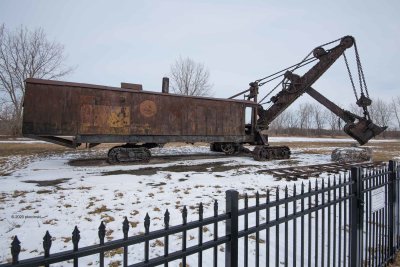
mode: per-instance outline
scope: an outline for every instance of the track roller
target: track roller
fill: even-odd
[[[127,145],[123,146],[117,146],[110,149],[108,153],[108,161],[112,164],[126,162],[147,162],[150,160],[151,154],[150,150],[147,148],[143,146],[132,146]]]

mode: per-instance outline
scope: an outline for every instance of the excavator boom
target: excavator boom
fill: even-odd
[[[303,94],[307,93],[347,123],[343,129],[346,133],[356,140],[362,145],[366,143],[372,138],[383,132],[388,127],[381,127],[373,123],[370,119],[365,107],[371,104],[371,100],[363,95],[357,103],[359,106],[364,108],[364,117],[359,116],[348,111],[342,109],[311,87],[325,72],[348,48],[352,47],[355,42],[354,38],[350,36],[346,36],[341,39],[339,44],[333,48],[327,51],[320,47],[314,48],[313,54],[319,61],[302,76],[295,74],[287,70],[283,77],[290,82],[280,92],[271,98],[272,105],[266,110],[260,105],[257,111],[258,118],[257,123],[257,129],[262,130],[268,129],[270,123],[293,103],[297,99]]]
[[[321,47],[315,48],[313,52],[314,56],[320,60],[316,64],[301,77],[289,71],[285,72],[285,78],[289,80],[290,82],[289,86],[285,89],[281,91],[275,96],[271,98],[273,105],[267,110],[259,109],[258,114],[259,118],[257,122],[258,126],[261,128],[267,129],[269,124],[280,114],[285,110],[311,86],[322,74],[342,55],[344,51],[352,46],[354,42],[354,38],[350,36],[346,36],[341,39],[340,44],[328,51],[326,51]]]

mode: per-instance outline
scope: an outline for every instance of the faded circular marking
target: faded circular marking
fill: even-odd
[[[155,115],[157,112],[157,108],[155,102],[150,100],[144,100],[140,105],[140,112],[143,116],[147,117],[151,117]]]

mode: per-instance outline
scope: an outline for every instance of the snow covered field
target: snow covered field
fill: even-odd
[[[167,208],[171,214],[170,225],[181,224],[181,210],[185,204],[188,209],[188,221],[198,219],[197,206],[200,201],[204,203],[204,217],[212,216],[214,199],[220,201],[219,212],[225,212],[225,191],[231,189],[252,195],[257,191],[264,195],[268,188],[284,187],[301,181],[291,182],[276,180],[271,176],[257,171],[270,168],[279,168],[287,166],[315,164],[330,162],[330,155],[322,154],[302,153],[302,149],[292,150],[292,159],[267,162],[257,162],[249,157],[204,157],[200,159],[169,161],[165,162],[153,160],[146,164],[121,165],[95,164],[85,164],[85,159],[104,157],[106,149],[89,150],[71,151],[64,153],[55,153],[44,156],[24,157],[15,156],[8,159],[8,163],[21,161],[19,168],[4,176],[0,176],[0,241],[0,262],[4,263],[11,258],[9,246],[15,234],[23,244],[20,259],[42,255],[42,239],[47,229],[53,237],[52,253],[72,248],[71,235],[74,226],[78,225],[81,234],[80,247],[98,243],[97,231],[101,220],[105,221],[107,229],[106,240],[118,239],[122,237],[122,220],[127,216],[131,226],[129,235],[135,235],[144,232],[143,222],[147,211],[151,219],[150,231],[163,228],[163,214]],[[195,153],[210,154],[209,146],[182,146],[151,150],[154,156],[191,154]],[[134,246],[129,255],[130,262],[143,261],[143,246]],[[179,250],[182,242],[178,235],[170,238],[170,251]],[[154,241],[151,244],[151,255],[161,254],[163,248],[161,243]],[[81,265],[97,264],[98,257],[87,257],[80,260]],[[107,263],[121,261],[122,254],[107,255]],[[196,243],[197,232],[188,232],[188,246]],[[196,256],[188,257],[188,265],[193,266],[196,262]],[[210,266],[212,258],[204,256],[204,266]],[[204,232],[205,240],[212,237],[212,229]],[[224,256],[223,248],[219,250],[219,258],[222,264]],[[290,139],[279,139],[270,141],[290,142]],[[323,174],[317,180],[322,180],[328,174]],[[76,158],[81,159],[78,164],[74,164]],[[225,228],[220,225],[221,236]]]

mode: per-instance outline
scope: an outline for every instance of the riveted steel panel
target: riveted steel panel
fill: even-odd
[[[244,136],[244,107],[252,104],[247,101],[228,100],[199,97],[192,97],[144,91],[138,91],[126,89],[93,85],[33,79],[27,79],[26,84],[26,89],[24,107],[23,134],[47,136],[55,135],[60,136],[72,136],[101,135],[124,136],[124,141],[129,136],[153,136],[157,137],[168,136],[168,141],[175,136],[202,136],[207,137]]]

